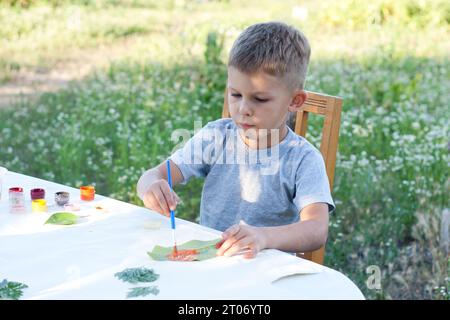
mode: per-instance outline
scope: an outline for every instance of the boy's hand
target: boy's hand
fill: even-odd
[[[222,235],[223,240],[221,247],[218,249],[217,254],[219,256],[231,256],[243,250],[247,250],[244,254],[244,258],[252,258],[256,256],[259,251],[265,248],[266,244],[265,236],[262,228],[251,226],[246,224],[242,221],[238,224],[234,225],[227,229]]]
[[[170,210],[175,210],[180,199],[174,191],[170,189],[168,182],[164,179],[159,179],[154,182],[149,188],[144,195],[143,200],[145,206],[150,209],[158,212],[166,216],[170,216]]]

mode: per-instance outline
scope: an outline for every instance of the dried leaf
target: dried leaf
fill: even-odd
[[[151,282],[156,281],[159,277],[159,275],[152,270],[154,269],[149,269],[142,267],[140,268],[128,268],[122,271],[115,274],[116,277],[125,282],[128,282],[134,284],[141,282]]]
[[[22,283],[18,282],[10,282],[5,279],[0,283],[0,300],[18,300],[23,294],[23,289],[28,288],[28,286]]]
[[[150,286],[148,287],[139,287],[131,288],[127,295],[127,298],[133,298],[141,296],[146,296],[150,294],[157,295],[159,294],[159,290],[157,286]]]
[[[44,223],[47,224],[67,225],[75,224],[78,220],[78,216],[72,213],[66,212],[57,212],[50,216],[48,220]]]

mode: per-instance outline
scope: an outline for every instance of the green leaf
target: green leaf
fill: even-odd
[[[160,276],[151,269],[150,269],[142,267],[140,268],[128,268],[122,271],[115,274],[116,277],[125,282],[128,282],[134,284],[141,282],[151,282],[156,281],[159,277]]]
[[[57,212],[50,216],[48,220],[44,223],[47,224],[67,225],[75,224],[78,220],[78,216],[72,213],[66,212]]]
[[[217,247],[216,249],[216,244],[223,240],[221,239],[217,239],[213,240],[207,241],[196,240],[192,240],[185,243],[177,246],[177,250],[196,250],[200,253],[195,257],[194,261],[200,261],[216,257]],[[153,260],[162,261],[167,261],[169,256],[173,251],[173,247],[165,247],[156,245],[151,252],[148,252],[148,254]]]
[[[139,287],[131,288],[127,295],[127,298],[133,298],[141,296],[146,296],[150,294],[156,295],[159,294],[159,290],[157,286],[150,286],[148,287]]]
[[[27,288],[29,287],[25,284],[18,282],[10,282],[5,279],[0,283],[0,300],[18,300],[23,294],[23,289]]]

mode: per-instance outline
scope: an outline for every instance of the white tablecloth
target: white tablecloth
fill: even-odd
[[[138,267],[151,268],[160,275],[158,280],[147,285],[156,285],[159,290],[158,296],[149,295],[143,299],[365,299],[360,290],[343,274],[334,270],[277,250],[264,250],[253,259],[245,259],[241,256],[215,258],[199,262],[163,262],[151,260],[147,254],[156,244],[170,246],[172,241],[169,219],[144,208],[98,195],[92,203],[79,201],[79,190],[55,183],[12,172],[8,172],[3,178],[3,190],[0,202],[0,280],[18,281],[29,285],[21,299],[125,299],[129,289],[140,285],[131,285],[116,278],[114,274],[127,268]],[[51,213],[62,210],[53,204],[56,191],[70,191],[71,202],[79,203],[82,209],[78,214],[85,216],[77,224],[69,226],[43,225]],[[220,237],[220,232],[177,218],[177,240],[179,244],[193,239],[210,240]],[[9,213],[8,188],[17,186],[24,188],[27,213]],[[30,189],[37,187],[44,188],[49,206],[49,213],[31,213]],[[95,205],[102,205],[108,212],[96,210]]]

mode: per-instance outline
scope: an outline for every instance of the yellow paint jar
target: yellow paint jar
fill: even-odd
[[[35,212],[47,212],[47,204],[45,199],[34,199],[36,200],[32,200],[32,211]]]

